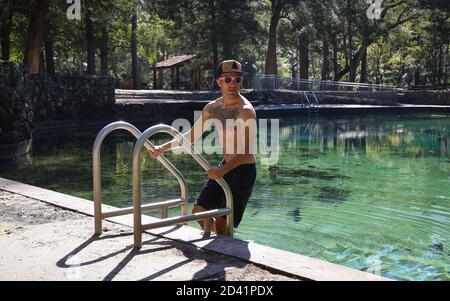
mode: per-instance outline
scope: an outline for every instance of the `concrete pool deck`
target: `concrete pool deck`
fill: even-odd
[[[133,249],[132,214],[108,219],[103,222],[104,233],[100,236],[94,235],[93,202],[86,200],[6,179],[0,178],[0,216],[2,221],[0,225],[0,246],[2,250],[0,257],[0,280],[266,280],[308,280],[325,281],[338,280],[361,281],[385,281],[390,279],[324,261],[242,240],[219,236],[204,238],[200,230],[189,226],[174,226],[145,231],[143,237],[143,247],[139,250]],[[143,216],[143,223],[154,221],[155,217]],[[117,209],[111,206],[103,205],[102,210],[107,211]]]

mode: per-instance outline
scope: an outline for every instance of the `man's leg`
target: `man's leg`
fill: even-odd
[[[196,204],[194,204],[194,206],[192,210],[192,214],[196,214],[195,213],[207,211],[207,210],[200,206]],[[211,230],[212,232],[216,232],[216,228],[214,222],[211,222]],[[199,223],[203,230],[204,230],[204,222],[205,221],[201,220],[196,221]]]
[[[226,217],[222,216],[215,218],[215,223],[216,233],[222,235],[226,235],[227,231],[226,222]]]

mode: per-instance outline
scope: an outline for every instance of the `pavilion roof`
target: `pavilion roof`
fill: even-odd
[[[194,54],[190,54],[192,55],[185,55],[175,56],[164,61],[163,61],[156,63],[155,69],[162,69],[175,67],[178,65],[183,64],[183,63],[191,60],[197,56]]]

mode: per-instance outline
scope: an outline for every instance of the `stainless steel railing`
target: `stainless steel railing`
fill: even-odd
[[[227,235],[232,237],[234,229],[233,216],[233,197],[230,188],[223,178],[216,180],[224,191],[226,200],[226,208],[207,211],[186,216],[176,217],[159,222],[142,225],[141,218],[141,199],[140,176],[140,155],[143,144],[153,135],[159,132],[163,132],[169,134],[174,137],[188,154],[190,154],[205,171],[209,170],[211,166],[201,155],[196,152],[192,144],[188,141],[174,128],[170,126],[161,124],[151,127],[142,133],[135,145],[133,152],[133,163],[132,167],[133,177],[134,230],[134,247],[139,248],[142,244],[142,231],[158,227],[166,226],[191,221],[204,219],[209,222],[209,218],[213,217],[226,215]]]
[[[106,218],[128,214],[133,214],[134,226],[134,246],[139,249],[142,244],[142,231],[156,228],[198,220],[205,220],[205,233],[209,233],[210,229],[210,219],[214,217],[226,215],[227,235],[232,237],[234,232],[233,213],[233,197],[230,188],[223,178],[216,180],[224,191],[226,200],[226,208],[207,211],[190,215],[187,214],[188,202],[188,194],[185,179],[170,161],[162,155],[158,156],[157,160],[170,172],[176,177],[180,185],[181,193],[181,198],[179,199],[141,205],[140,176],[140,153],[143,145],[148,150],[154,149],[154,146],[147,140],[156,133],[163,132],[172,135],[179,143],[200,165],[206,171],[212,167],[201,155],[196,152],[192,144],[188,141],[173,127],[166,125],[157,125],[150,128],[142,133],[135,127],[128,123],[120,121],[112,123],[104,127],[98,134],[94,143],[93,152],[93,190],[95,225],[95,233],[102,234],[102,220]],[[125,129],[134,135],[137,139],[133,152],[133,207],[124,208],[112,211],[102,212],[101,174],[100,150],[103,141],[108,134],[117,129]],[[141,218],[142,211],[156,210],[154,209],[161,209],[161,220],[146,225],[142,225]],[[167,218],[168,208],[172,207],[181,205],[182,211],[182,216]]]
[[[103,142],[107,135],[116,130],[121,129],[129,131],[137,139],[141,136],[141,132],[135,127],[127,122],[119,121],[107,125],[99,132],[95,140],[93,150],[93,193],[94,205],[95,227],[95,234],[102,234],[102,219],[133,213],[133,207],[124,208],[114,211],[102,212],[101,206],[102,202],[101,183],[101,171],[100,150]],[[179,183],[181,192],[181,199],[167,201],[165,202],[161,202],[161,216],[166,217],[168,207],[180,204],[184,215],[187,214],[188,191],[184,177],[165,157],[161,156],[157,158],[177,179]],[[147,140],[144,145],[148,150],[153,149],[152,144]],[[155,210],[154,206],[145,206],[142,210]]]

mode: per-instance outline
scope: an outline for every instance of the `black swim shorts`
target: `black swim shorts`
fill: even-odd
[[[256,166],[255,162],[250,164],[241,164],[224,175],[224,179],[230,187],[233,197],[234,228],[239,226],[248,201],[252,193],[253,187],[256,177]],[[197,204],[207,210],[226,208],[226,201],[224,192],[220,185],[215,180],[209,179],[203,188],[197,200]],[[220,165],[224,164],[224,161],[220,164]]]

